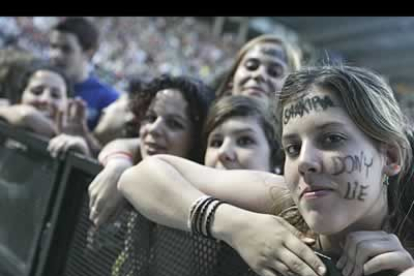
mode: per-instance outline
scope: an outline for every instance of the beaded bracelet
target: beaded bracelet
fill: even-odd
[[[225,202],[223,202],[218,200],[214,202],[214,204],[207,215],[206,223],[205,226],[206,234],[205,236],[209,238],[214,238],[211,233],[211,227],[212,223],[214,220],[215,213],[218,207]]]
[[[194,212],[202,202],[203,202],[207,199],[212,197],[211,196],[203,195],[194,201],[194,202],[191,206],[188,217],[187,224],[188,229],[192,230],[192,227],[191,227],[194,214]]]
[[[214,201],[215,200],[213,197],[209,197],[200,204],[197,209],[195,209],[193,218],[192,219],[192,232],[195,233],[203,235],[202,229],[203,227],[203,222],[205,215],[206,212],[210,203]]]

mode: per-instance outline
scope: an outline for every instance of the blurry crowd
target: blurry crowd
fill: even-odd
[[[209,26],[193,18],[158,17],[68,18],[0,18],[0,99],[0,118],[11,125],[29,130],[48,140],[48,150],[55,159],[70,150],[99,161],[103,168],[88,186],[90,227],[87,241],[92,241],[102,225],[116,222],[125,203],[157,223],[225,242],[237,250],[252,270],[261,276],[276,275],[377,275],[378,270],[394,276],[414,266],[413,250],[414,162],[414,133],[386,80],[368,69],[339,64],[319,64],[306,60],[300,40],[294,43],[279,34],[262,34],[238,46],[232,35],[214,37]],[[111,275],[134,275],[135,253],[143,248],[126,246],[113,262]],[[133,213],[121,222],[128,230],[122,238],[129,243],[136,243],[136,218]],[[220,75],[214,86],[208,82]],[[190,250],[179,254],[193,254]]]
[[[100,33],[100,46],[93,59],[93,64],[98,68],[97,72],[108,82],[121,89],[126,88],[126,79],[134,75],[140,75],[143,79],[167,72],[174,75],[188,75],[201,78],[208,81],[215,78],[217,71],[212,68],[224,68],[228,67],[234,54],[239,46],[233,34],[227,34],[221,37],[212,36],[211,26],[193,17],[90,17],[89,19],[96,25]],[[58,22],[63,17],[0,17],[0,47],[15,46],[32,51],[40,57],[47,57],[48,35],[48,29]]]

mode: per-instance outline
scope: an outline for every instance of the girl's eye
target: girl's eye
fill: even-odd
[[[246,70],[252,71],[256,70],[259,66],[259,61],[252,59],[246,61],[245,66],[248,69]]]
[[[335,134],[329,134],[324,137],[323,137],[322,141],[323,145],[328,146],[333,146],[341,144],[345,139],[345,138],[339,135]]]
[[[156,116],[152,114],[148,114],[144,117],[143,121],[147,123],[151,123],[155,122],[156,118]]]
[[[212,139],[209,144],[209,147],[217,148],[221,147],[222,143],[223,143],[222,139]]]
[[[42,88],[44,87],[34,87],[30,89],[31,93],[35,95],[40,95],[42,94],[44,89]]]
[[[60,91],[54,90],[53,90],[51,94],[52,98],[57,99],[61,99],[61,93],[58,92]]]
[[[251,137],[247,136],[242,136],[244,137],[240,137],[237,141],[237,144],[241,146],[248,146],[254,144],[255,142]]]
[[[284,73],[283,67],[278,65],[274,65],[274,66],[269,67],[267,71],[270,76],[276,78],[282,77]]]
[[[184,127],[183,125],[176,120],[174,119],[171,119],[167,120],[167,123],[170,128],[175,129],[183,129]]]
[[[295,157],[299,155],[300,151],[300,146],[298,145],[289,145],[285,147],[284,150],[287,156],[291,157]]]

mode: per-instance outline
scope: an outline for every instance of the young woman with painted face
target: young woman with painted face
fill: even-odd
[[[262,172],[213,170],[175,157],[161,156],[150,158],[124,173],[118,184],[120,190],[140,213],[159,223],[189,231],[188,220],[191,206],[203,195],[210,195],[234,204],[222,204],[216,211],[211,230],[213,236],[228,243],[239,252],[252,269],[261,275],[292,275],[323,275],[327,269],[305,243],[331,257],[341,274],[354,276],[376,274],[396,275],[414,265],[411,253],[413,241],[412,205],[413,201],[412,178],[412,145],[414,141],[411,130],[403,116],[389,86],[378,76],[368,70],[352,67],[331,67],[327,66],[302,70],[289,76],[280,96],[279,101],[282,143],[286,155],[284,180],[280,177]],[[282,201],[287,186],[308,228],[313,235],[305,238],[281,217],[266,214],[284,214],[291,209],[275,205],[276,196]],[[162,212],[159,198],[169,197],[169,210]],[[156,166],[157,176],[151,173]]]
[[[71,86],[68,80],[61,71],[53,67],[45,65],[34,65],[24,77],[23,86],[20,103],[13,105],[0,107],[0,117],[13,125],[23,127],[29,129],[34,132],[47,137],[51,137],[57,134],[59,125],[61,125],[62,114],[65,114],[68,106],[68,99],[72,94]]]
[[[295,46],[291,44],[279,36],[273,35],[262,35],[247,42],[240,50],[237,55],[233,64],[221,83],[216,93],[218,98],[224,95],[243,95],[264,98],[275,93],[280,91],[286,77],[289,73],[300,69],[301,65],[301,51]]]
[[[318,235],[318,247],[334,258],[339,259],[336,265],[345,276],[367,275],[388,270],[387,275],[394,275],[414,265],[414,260],[408,250],[413,242],[411,207],[413,201],[412,184],[412,175],[413,141],[412,130],[403,116],[391,89],[382,78],[365,69],[345,66],[333,67],[311,68],[291,75],[287,80],[280,96],[281,116],[283,124],[282,131],[282,144],[286,154],[285,169],[285,179],[300,212],[310,229]]]
[[[247,42],[239,52],[233,65],[216,92],[216,98],[228,95],[239,95],[254,96],[260,98],[265,99],[280,90],[288,73],[299,69],[301,65],[301,54],[300,50],[284,40],[280,36],[270,35],[262,35]],[[140,139],[117,139],[104,147],[101,152],[98,158],[101,163],[105,166],[107,160],[128,155],[130,160],[135,159],[140,161],[139,150]],[[102,190],[96,190],[97,203],[103,200],[107,201],[109,194],[106,193],[107,189],[101,186]],[[113,212],[111,205],[105,205],[108,213]],[[280,166],[276,166],[276,172],[281,173]],[[277,159],[282,161],[282,157]]]

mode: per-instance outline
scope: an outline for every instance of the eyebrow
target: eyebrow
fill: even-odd
[[[179,114],[171,113],[167,113],[163,116],[168,117],[170,117],[175,119],[179,119],[179,120],[184,122],[186,123],[190,123],[190,120],[187,118]]]
[[[241,127],[243,128],[238,128],[232,129],[230,133],[235,134],[239,134],[243,133],[248,132],[255,134],[256,133],[252,128],[248,127]],[[217,135],[222,135],[219,133],[217,133],[217,129],[218,125],[215,130],[214,128],[214,130],[210,133],[214,135],[214,136]]]
[[[343,123],[337,122],[327,122],[329,123],[322,124],[315,127],[315,129],[319,131],[328,128],[344,128],[347,126]],[[295,139],[298,136],[297,133],[295,133],[289,134],[289,133],[285,135],[282,135],[282,141],[287,140]]]
[[[276,49],[269,47],[262,47],[260,50],[260,52],[266,55],[273,56],[273,57],[277,57],[281,58],[284,62],[287,62],[287,58],[284,51],[277,49]]]

